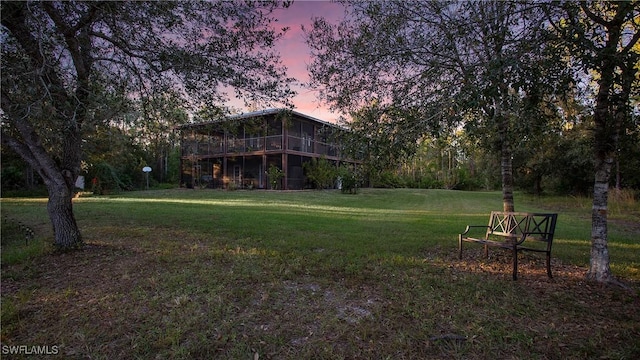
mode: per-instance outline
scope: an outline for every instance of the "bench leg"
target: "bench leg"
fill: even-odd
[[[546,257],[547,274],[549,278],[554,278],[552,277],[551,268],[551,257],[550,252],[547,252]]]
[[[517,280],[517,271],[518,261],[517,257],[518,253],[517,249],[514,245],[513,250],[513,279],[514,281]]]
[[[485,244],[484,247],[484,254],[485,258],[488,258],[488,245]]]
[[[462,235],[459,235],[459,260],[463,259],[462,258]]]

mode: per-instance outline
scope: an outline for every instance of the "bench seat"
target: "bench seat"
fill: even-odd
[[[467,242],[484,245],[485,257],[488,257],[488,247],[496,247],[511,250],[513,255],[513,279],[517,281],[517,252],[524,251],[542,252],[546,254],[547,275],[552,278],[550,262],[551,258],[551,250],[558,214],[511,212],[501,212],[495,211],[490,214],[489,224],[485,226],[477,225],[468,225],[463,233],[459,233],[459,259],[462,259],[462,243]],[[474,236],[469,236],[472,232],[479,236],[480,229],[484,229],[484,237]],[[532,246],[534,242],[543,243],[540,247]]]

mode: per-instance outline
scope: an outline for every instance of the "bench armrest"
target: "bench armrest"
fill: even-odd
[[[464,235],[468,234],[471,229],[476,228],[480,228],[487,229],[491,230],[491,227],[486,225],[467,225],[465,231],[459,235]]]
[[[517,241],[515,245],[520,245],[526,240],[529,235],[529,233],[525,232],[526,233],[522,233],[519,240]]]

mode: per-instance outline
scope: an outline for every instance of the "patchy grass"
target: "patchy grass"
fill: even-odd
[[[554,279],[546,278],[543,258],[535,254],[522,254],[519,281],[511,281],[510,254],[494,250],[488,260],[481,257],[481,248],[467,247],[464,260],[457,260],[457,235],[468,224],[485,224],[490,210],[501,208],[499,193],[422,190],[363,190],[359,196],[343,195],[337,192],[242,192],[170,190],[130,193],[112,197],[84,197],[75,201],[76,215],[88,245],[84,250],[67,254],[45,254],[2,265],[2,345],[57,345],[60,358],[241,358],[245,359],[436,358],[638,358],[640,354],[640,230],[613,219],[609,230],[613,270],[632,290],[607,287],[583,281],[589,252],[590,210],[559,199],[524,199],[518,210],[557,209],[560,214],[552,267]],[[44,199],[2,199],[2,210],[36,230],[38,243],[50,242]],[[11,247],[25,246],[16,242]]]
[[[24,224],[20,221],[10,218],[5,214],[2,218],[2,224],[0,228],[1,232],[0,236],[2,248],[1,255],[1,263],[4,265],[18,264],[46,253],[47,249],[46,245],[39,241],[35,241],[35,231],[29,226]]]

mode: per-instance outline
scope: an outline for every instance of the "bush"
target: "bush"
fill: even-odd
[[[305,162],[303,166],[306,176],[313,184],[315,188],[320,189],[332,188],[338,175],[336,167],[329,161],[323,158],[318,159],[314,158],[309,162]]]
[[[439,189],[443,188],[444,185],[443,185],[442,181],[430,176],[423,176],[418,182],[418,188],[433,189]]]
[[[24,188],[24,175],[22,170],[15,166],[7,166],[2,168],[1,177],[2,189],[5,190],[9,189],[11,190],[15,190],[19,189]]]
[[[94,166],[90,172],[91,176],[92,190],[93,194],[101,195],[120,192],[127,187],[120,178],[120,177],[116,170],[109,164],[105,162],[101,162]]]
[[[363,183],[363,177],[360,171],[356,169],[342,165],[338,170],[338,174],[341,184],[340,188],[342,193],[349,194],[356,194]]]
[[[406,186],[405,182],[399,175],[394,172],[389,170],[381,171],[377,176],[372,176],[372,186],[379,188],[402,188]]]
[[[284,172],[277,166],[273,164],[271,164],[267,172],[269,183],[272,190],[275,190],[280,188],[280,184],[281,180],[284,176]]]

